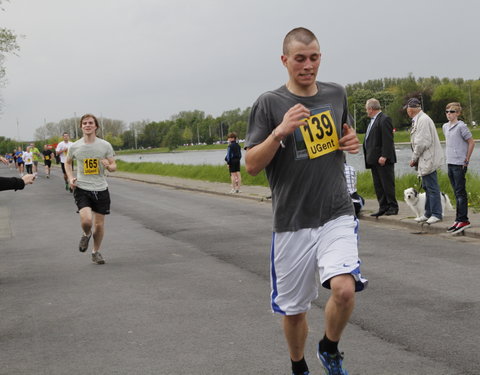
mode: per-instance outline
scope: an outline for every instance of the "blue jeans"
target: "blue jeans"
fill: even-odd
[[[466,166],[465,168],[461,165],[448,164],[448,176],[455,195],[456,203],[456,217],[455,221],[462,222],[468,221],[468,198],[465,186],[466,184],[466,179],[465,177],[467,170]]]
[[[430,216],[434,216],[442,220],[442,210],[440,189],[438,184],[437,173],[435,170],[433,173],[423,176],[422,177],[422,186],[426,192],[425,211],[425,217],[429,218]]]

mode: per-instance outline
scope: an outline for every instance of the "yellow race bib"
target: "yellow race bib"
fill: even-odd
[[[304,140],[309,158],[313,159],[329,153],[338,149],[339,147],[338,137],[336,127],[330,110],[326,110],[326,111],[313,115],[305,119],[306,124],[300,127],[301,132]]]
[[[99,164],[99,159],[95,158],[86,158],[88,159],[84,159],[83,166],[83,173],[86,175],[97,175],[100,173]]]

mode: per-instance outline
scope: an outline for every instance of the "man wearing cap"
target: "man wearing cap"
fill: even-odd
[[[422,110],[420,101],[416,98],[410,98],[405,107],[408,115],[412,120],[412,125],[410,137],[413,153],[409,166],[415,167],[422,180],[422,186],[426,192],[425,209],[424,215],[415,219],[418,222],[425,222],[428,224],[433,224],[442,220],[442,212],[441,197],[437,174],[437,170],[443,163],[443,153],[439,139],[433,120],[426,114]]]

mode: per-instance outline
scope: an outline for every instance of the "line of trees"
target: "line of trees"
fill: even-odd
[[[368,99],[374,97],[380,101],[384,112],[390,116],[395,128],[409,127],[410,121],[403,107],[409,98],[415,97],[421,100],[424,109],[438,126],[446,122],[445,105],[451,102],[461,102],[463,110],[463,119],[469,126],[480,120],[480,80],[465,80],[461,78],[454,79],[433,77],[415,79],[411,74],[406,78],[388,78],[368,81],[364,83],[351,84],[346,86],[349,104],[349,110],[356,120],[357,132],[364,133],[369,121],[365,112],[365,104]]]
[[[229,132],[235,131],[240,139],[245,138],[250,108],[242,110],[238,108],[224,112],[218,117],[213,117],[200,110],[184,111],[174,115],[169,120],[156,122],[147,120],[132,122],[127,126],[124,121],[105,118],[99,119],[100,125],[98,135],[108,141],[117,149],[122,149],[166,147],[173,150],[180,145],[189,144],[210,144],[225,141]],[[78,126],[78,118],[63,119],[57,123],[51,122],[36,129],[34,138],[41,143],[57,143],[64,131],[68,133],[75,139],[81,137],[81,132]]]

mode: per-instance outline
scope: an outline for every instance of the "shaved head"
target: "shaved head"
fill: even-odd
[[[302,44],[309,45],[314,41],[318,43],[316,36],[309,30],[303,27],[299,27],[292,30],[285,36],[283,44],[283,54],[288,56],[289,51],[289,47],[292,42],[295,41],[301,42]]]

